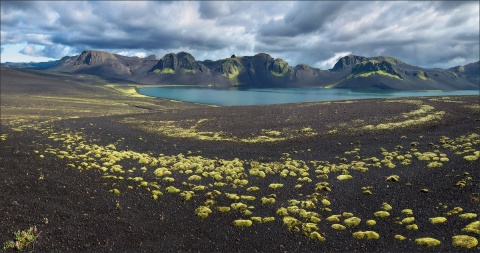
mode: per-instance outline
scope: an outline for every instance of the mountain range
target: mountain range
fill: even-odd
[[[76,56],[66,56],[59,60],[43,63],[24,64],[16,67],[30,67],[44,70],[95,75],[113,82],[151,84],[166,84],[226,87],[234,86],[251,87],[315,87],[338,88],[385,89],[410,90],[464,90],[479,89],[479,82],[480,62],[444,69],[437,68],[431,69],[414,66],[391,57],[380,56],[376,57],[367,57],[351,55],[340,58],[332,69],[324,70],[303,64],[292,67],[285,61],[279,58],[275,59],[265,53],[260,53],[253,56],[244,56],[238,57],[233,55],[229,58],[214,61],[210,60],[196,61],[191,54],[185,52],[165,54],[161,59],[154,55],[143,58],[137,57],[129,57],[101,51],[87,50]],[[5,65],[16,66],[15,64],[7,63]]]

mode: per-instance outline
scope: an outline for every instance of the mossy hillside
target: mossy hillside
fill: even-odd
[[[393,65],[388,62],[384,61],[381,62],[376,60],[368,60],[370,61],[363,62],[355,65],[353,68],[351,74],[346,78],[351,78],[366,77],[377,74],[401,80],[403,80],[402,76],[394,69]]]
[[[279,58],[277,59],[275,59],[273,63],[270,67],[270,73],[274,75],[275,76],[279,77],[283,76],[289,72],[290,72],[293,70],[289,65],[288,67],[288,63],[283,60]]]

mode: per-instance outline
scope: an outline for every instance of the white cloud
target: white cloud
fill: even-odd
[[[345,56],[352,54],[352,52],[338,52],[334,54],[334,56],[326,60],[320,61],[315,63],[314,66],[315,67],[322,69],[331,69],[337,63],[339,59]]]

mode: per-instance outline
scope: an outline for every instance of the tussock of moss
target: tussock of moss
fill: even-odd
[[[195,211],[195,215],[203,219],[207,218],[212,212],[210,208],[206,206],[199,206]]]
[[[317,232],[316,231],[311,233],[310,232],[309,237],[312,239],[320,241],[325,241],[326,239]]]
[[[374,220],[367,220],[366,223],[368,226],[372,226],[376,225],[376,221]]]
[[[332,224],[332,225],[331,227],[336,230],[345,230],[346,228],[346,227],[340,224]]]
[[[340,215],[332,215],[326,218],[326,220],[330,222],[340,222],[340,219],[338,219],[342,216]]]
[[[477,214],[475,213],[463,213],[465,214],[460,214],[458,217],[462,219],[472,219],[477,217]]]
[[[269,188],[275,189],[283,187],[283,184],[275,183],[273,183],[269,185]]]
[[[412,209],[403,209],[401,212],[406,215],[413,215],[413,213]]]
[[[457,214],[461,212],[463,212],[463,208],[459,207],[454,207],[454,208],[445,214],[448,216],[449,216]]]
[[[452,244],[454,247],[458,247],[467,248],[469,249],[474,247],[478,245],[478,241],[477,238],[471,236],[463,235],[457,235],[452,237]]]
[[[432,217],[434,218],[429,218],[429,221],[433,224],[441,224],[446,222],[448,220],[444,217]]]
[[[405,227],[409,230],[418,230],[418,225],[416,224],[410,224],[412,225],[408,225]]]
[[[390,215],[390,213],[385,211],[378,211],[374,213],[374,216],[381,218],[389,217]]]
[[[393,237],[396,239],[402,241],[406,239],[407,238],[401,235],[398,235],[398,234]]]
[[[109,191],[116,195],[119,195],[120,193],[121,192],[117,189],[113,189]]]
[[[302,222],[295,218],[290,216],[285,216],[283,219],[283,223],[287,226],[289,230],[294,232],[298,232],[301,230],[297,227],[302,224]]]
[[[406,217],[408,218],[404,218],[401,222],[403,224],[409,224],[415,221],[415,218],[413,217]]]
[[[350,227],[358,226],[360,224],[361,220],[360,218],[356,217],[351,217],[349,218],[348,218],[344,220],[344,224],[345,224]]]
[[[355,232],[352,234],[354,238],[359,239],[366,239],[370,240],[375,239],[375,240],[380,238],[380,235],[377,233],[373,231],[357,231],[359,232]]]
[[[388,176],[385,181],[398,182],[400,177],[397,175],[390,175],[392,176]]]
[[[381,208],[385,211],[389,211],[392,210],[392,206],[385,202],[383,203]]]
[[[438,240],[433,238],[427,237],[423,238],[419,238],[415,239],[415,242],[419,245],[430,247],[437,246],[441,244],[442,243]]]
[[[233,225],[239,227],[248,227],[252,225],[252,220],[235,220],[234,222],[233,220]]]
[[[341,175],[337,176],[337,179],[342,181],[344,180],[348,180],[354,178],[350,175]]]
[[[469,224],[464,228],[461,230],[464,232],[474,233],[480,235],[480,221],[476,221]]]

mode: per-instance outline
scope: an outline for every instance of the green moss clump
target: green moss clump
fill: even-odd
[[[248,187],[247,190],[248,192],[252,192],[260,190],[260,188],[258,187],[252,186],[254,187]]]
[[[230,212],[231,208],[230,207],[220,206],[216,208],[218,209],[217,210],[223,213],[225,213]]]
[[[434,218],[429,218],[429,221],[433,224],[441,224],[446,222],[448,220],[444,217],[432,217]]]
[[[257,216],[253,217],[250,217],[251,220],[257,223],[261,224],[262,222],[262,218]]]
[[[235,210],[245,210],[247,207],[247,205],[243,203],[237,202],[239,203],[233,203],[231,204],[231,208]]]
[[[427,237],[423,238],[419,238],[415,239],[415,242],[419,245],[430,247],[437,246],[441,244],[442,243],[438,240],[433,238]]]
[[[275,217],[264,217],[263,219],[262,217],[262,222],[265,223],[271,222],[275,221]]]
[[[468,156],[464,156],[464,159],[467,161],[474,161],[478,160],[478,157],[473,155],[466,155]]]
[[[344,220],[344,224],[345,224],[350,227],[358,226],[360,224],[361,220],[360,218],[356,217],[351,217],[349,218],[348,218]]]
[[[463,213],[465,214],[460,214],[458,217],[462,219],[472,219],[477,217],[477,214],[475,213]]]
[[[297,227],[302,224],[302,222],[295,218],[290,216],[285,216],[283,219],[283,223],[287,226],[289,230],[294,232],[298,232],[301,230]]]
[[[181,196],[187,201],[191,199],[193,197],[194,193],[193,191],[185,191],[181,193],[180,192],[180,196]]]
[[[313,230],[319,230],[318,225],[315,223],[303,223],[302,226],[303,231],[307,232],[308,233],[313,232]]]
[[[252,220],[234,220],[233,223],[234,226],[241,227],[250,227],[252,224]]]
[[[172,186],[170,186],[166,188],[167,192],[172,193],[170,194],[179,193],[180,191],[180,190]]]
[[[336,230],[345,230],[346,228],[346,227],[340,224],[332,224],[332,225],[331,227]]]
[[[341,175],[337,176],[337,179],[342,181],[344,180],[348,180],[354,178],[350,175]]]
[[[282,207],[278,209],[277,209],[276,213],[281,216],[288,216],[288,210],[286,208]]]
[[[284,186],[285,185],[277,183],[273,183],[269,185],[269,188],[275,189],[280,188]]]
[[[401,212],[406,215],[413,215],[413,213],[412,209],[403,209]]]
[[[352,234],[354,238],[359,239],[366,239],[370,240],[375,239],[375,240],[380,238],[380,235],[377,233],[373,231],[357,231],[359,232],[355,232]]]
[[[449,216],[457,214],[461,212],[463,212],[463,208],[459,207],[454,207],[454,208],[445,214],[448,216]]]
[[[412,225],[408,225],[405,227],[409,230],[418,230],[418,225],[416,224],[410,224]]]
[[[452,244],[454,247],[458,247],[467,248],[469,249],[474,247],[478,245],[478,241],[477,238],[471,236],[463,235],[457,235],[452,237]]]
[[[119,195],[120,193],[121,192],[117,189],[113,189],[109,191],[116,195]]]
[[[392,206],[385,202],[383,203],[381,208],[385,211],[389,211],[392,210]]]
[[[398,182],[400,177],[397,175],[390,175],[392,176],[388,176],[385,181]]]
[[[309,235],[310,238],[316,240],[321,241],[325,241],[326,239],[317,232],[315,231],[316,232],[311,232]]]
[[[389,217],[390,215],[390,213],[385,211],[378,211],[374,213],[374,216],[381,218]]]
[[[315,207],[315,205],[313,201],[309,200],[305,201],[301,201],[301,207],[307,209],[314,209]]]
[[[396,239],[402,241],[406,239],[407,238],[401,235],[398,234],[393,237]]]
[[[342,216],[340,215],[332,215],[326,218],[326,220],[330,222],[340,222],[340,219],[338,219]]]
[[[408,218],[404,218],[401,222],[403,224],[407,224],[411,223],[415,221],[415,218],[413,217],[406,217]]]
[[[462,230],[463,232],[467,232],[474,233],[480,235],[480,221],[476,221],[469,224],[464,228]]]
[[[376,225],[376,221],[374,220],[367,220],[366,223],[368,226],[372,226]]]
[[[206,206],[199,206],[195,211],[195,215],[203,219],[207,218],[212,212],[210,208]]]
[[[331,204],[331,202],[330,201],[326,199],[322,199],[321,204],[322,202],[322,205],[326,206],[330,206]]]
[[[275,202],[275,198],[272,198],[262,197],[261,201],[263,205],[264,204],[274,204]]]

